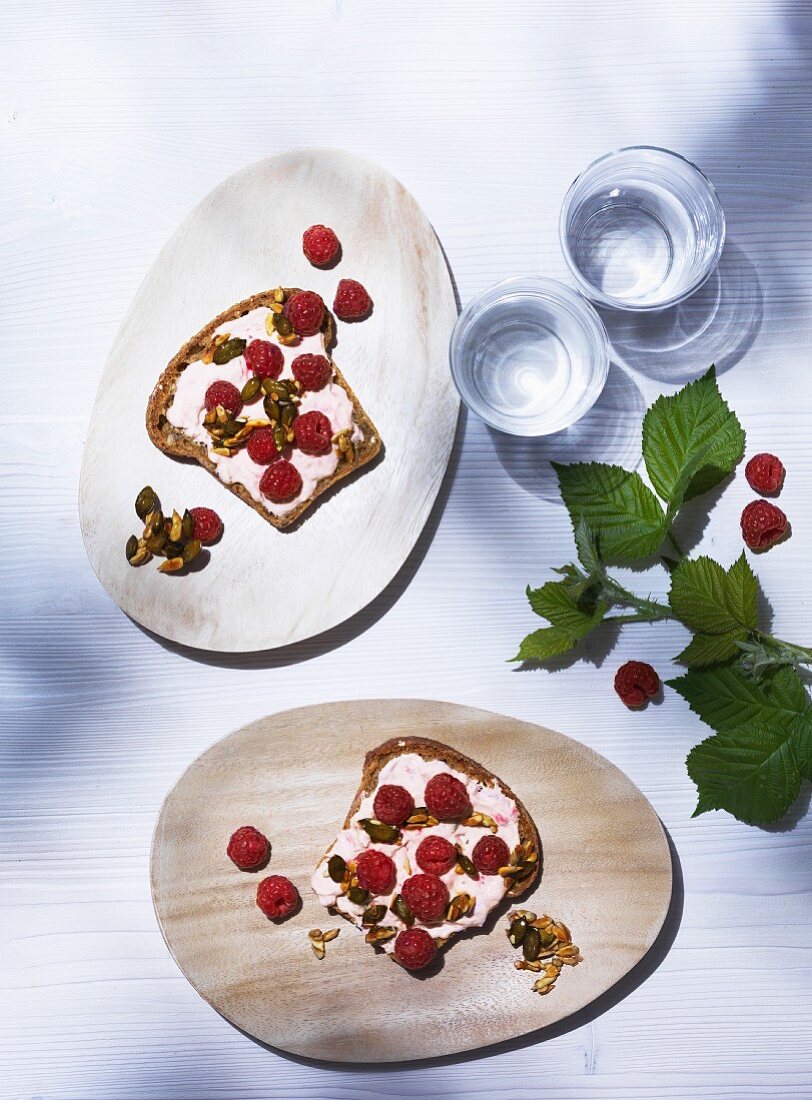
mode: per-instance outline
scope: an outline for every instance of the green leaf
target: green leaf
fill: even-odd
[[[727,572],[718,562],[705,556],[683,560],[671,575],[670,605],[685,625],[697,632],[710,635],[734,634],[744,639],[749,631],[756,628],[756,600],[757,582],[743,555]]]
[[[780,725],[760,724],[746,731],[715,734],[692,749],[687,758],[688,773],[698,788],[699,798],[694,817],[711,809],[725,809],[739,820],[751,824],[769,823],[782,817],[799,793],[801,778],[798,760],[798,742],[803,735],[797,728]],[[804,736],[810,736],[808,726]]]
[[[582,565],[590,576],[600,575],[603,571],[596,539],[582,514],[574,525],[574,536],[578,557]]]
[[[711,635],[697,634],[676,659],[684,664],[692,667],[719,664],[737,655],[739,651],[737,644],[740,635],[735,632],[731,634]]]
[[[573,638],[570,632],[560,627],[552,626],[538,630],[524,637],[517,654],[511,661],[528,661],[533,660],[542,661],[566,652],[576,644],[577,639]]]
[[[662,499],[676,506],[671,509],[674,513],[681,502],[707,491],[726,477],[740,460],[744,451],[745,434],[737,418],[720,395],[713,365],[707,373],[672,396],[662,396],[648,409],[643,424],[643,455],[650,480]]]
[[[618,466],[598,463],[553,464],[557,474],[562,495],[571,517],[574,529],[584,520],[596,537],[604,561],[631,560],[647,557],[658,550],[665,534],[665,515],[659,501],[636,472],[630,472]]]
[[[762,687],[733,668],[725,667],[699,671],[691,671],[668,682],[688,703],[701,720],[719,732],[741,731],[763,723],[787,725],[809,712],[808,699],[802,682],[794,669],[784,668],[776,671],[766,687]]]

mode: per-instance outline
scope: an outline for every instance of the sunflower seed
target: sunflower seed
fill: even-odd
[[[158,571],[165,573],[177,572],[183,568],[185,563],[182,557],[174,557],[166,560],[160,565],[158,567]]]
[[[339,934],[340,930],[339,928],[336,928],[325,931],[322,938],[324,943],[330,942],[336,938]]]
[[[535,981],[532,987],[534,992],[544,995],[552,991],[556,979],[545,975]]]
[[[525,970],[539,973],[542,968],[542,964],[537,961],[532,961],[532,962],[522,959],[514,961],[514,967],[518,970]]]
[[[324,941],[321,939],[311,939],[311,948],[314,954],[319,960],[323,960],[325,956],[325,952]]]

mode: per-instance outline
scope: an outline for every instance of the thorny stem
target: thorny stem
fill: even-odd
[[[785,655],[798,663],[805,664],[812,664],[812,649],[794,644],[775,637],[768,633],[755,630],[752,633],[762,641],[775,646],[781,655]]]

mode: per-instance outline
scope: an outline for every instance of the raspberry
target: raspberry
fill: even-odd
[[[392,826],[397,826],[403,823],[410,815],[414,809],[414,800],[407,790],[401,786],[395,785],[382,785],[376,793],[373,804],[374,815],[377,820]]]
[[[471,807],[469,797],[465,787],[458,779],[448,773],[441,773],[428,781],[425,790],[424,798],[425,804],[430,814],[440,820],[451,820],[468,816],[471,811]]]
[[[754,550],[766,550],[782,539],[788,530],[788,522],[786,514],[772,503],[764,500],[754,500],[744,508],[741,517],[741,527],[744,540],[748,547]]]
[[[310,263],[316,266],[324,266],[329,264],[337,257],[340,247],[340,243],[333,229],[320,224],[309,227],[303,234],[303,253]]]
[[[425,837],[420,843],[415,854],[415,859],[420,869],[428,874],[439,876],[447,873],[455,864],[457,855],[455,847],[444,837],[437,835]]]
[[[425,923],[438,921],[442,919],[449,901],[449,891],[444,882],[437,875],[424,873],[412,876],[404,881],[401,891],[402,897],[417,919]]]
[[[418,970],[428,965],[434,958],[436,954],[436,946],[432,937],[425,929],[417,928],[410,928],[401,932],[395,941],[394,948],[394,956],[404,967],[410,970]]]
[[[284,313],[298,336],[313,336],[320,330],[324,316],[324,302],[319,295],[311,291],[299,291],[290,297],[284,307]]]
[[[248,344],[243,354],[249,369],[259,378],[269,377],[276,380],[280,375],[284,366],[284,357],[280,347],[268,341],[257,339]]]
[[[314,410],[297,417],[293,423],[293,430],[296,445],[306,454],[315,455],[326,454],[332,447],[332,429],[329,419],[321,412]]]
[[[640,707],[650,698],[656,695],[660,687],[660,679],[653,667],[648,663],[636,661],[628,661],[617,670],[614,680],[614,687],[617,694],[628,707]]]
[[[275,875],[262,880],[257,888],[256,901],[258,906],[269,919],[284,919],[296,910],[300,902],[300,897],[296,888],[290,880],[283,876]]]
[[[242,870],[256,870],[266,862],[270,853],[270,846],[266,837],[254,827],[244,826],[234,832],[229,841],[227,848],[227,854],[237,867]]]
[[[296,357],[291,364],[292,375],[300,383],[303,390],[317,391],[321,389],[331,380],[332,370],[330,362],[325,356],[313,354],[303,354]]]
[[[749,460],[745,469],[745,476],[752,489],[762,494],[773,494],[778,492],[782,485],[785,473],[785,469],[781,461],[776,456],[769,453],[759,453]]]
[[[205,395],[205,406],[210,411],[220,405],[234,417],[238,416],[243,407],[240,391],[232,384],[224,380],[219,380],[212,383],[208,388]]]
[[[289,501],[301,491],[302,481],[300,474],[294,465],[284,458],[270,465],[262,476],[259,486],[260,492],[274,503],[283,503]]]
[[[394,886],[396,875],[395,865],[391,858],[379,850],[370,848],[365,850],[359,854],[356,860],[356,872],[359,886],[372,894],[377,895],[389,893]]]
[[[351,279],[341,279],[338,284],[333,305],[333,310],[342,321],[350,321],[362,319],[369,313],[372,307],[372,301],[368,293],[361,283]]]
[[[220,537],[223,529],[223,524],[218,514],[211,509],[204,507],[196,507],[189,510],[194,520],[193,538],[203,543],[212,543]]]
[[[500,867],[507,866],[510,858],[510,850],[503,839],[494,835],[485,835],[477,842],[472,852],[471,859],[478,871],[486,875],[497,875]]]
[[[279,454],[276,448],[272,427],[260,427],[253,430],[247,440],[247,450],[251,460],[260,465],[269,465],[279,458]]]

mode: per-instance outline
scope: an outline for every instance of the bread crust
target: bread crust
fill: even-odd
[[[159,377],[147,404],[146,427],[151,440],[158,449],[173,457],[193,459],[210,472],[224,488],[228,489],[275,527],[281,530],[295,524],[317,499],[338,483],[372,461],[383,450],[383,443],[375,426],[336,364],[331,360],[336,382],[342,387],[352,402],[354,420],[364,434],[363,440],[354,445],[355,458],[352,463],[340,462],[332,476],[320,480],[311,496],[283,515],[277,516],[255,500],[240,483],[228,484],[218,476],[216,466],[209,457],[206,445],[195,441],[167,421],[166,414],[173,401],[178,380],[183,370],[203,356],[216,330],[222,325],[256,308],[273,304],[275,291],[267,290],[256,294],[232,306],[217,316],[189,340],[170,361]],[[335,339],[335,321],[330,311],[326,310],[326,324],[322,334],[325,353],[329,355]],[[284,288],[286,295],[296,293],[298,288]]]
[[[517,898],[528,892],[537,880],[542,868],[542,846],[535,823],[524,805],[507,784],[476,761],[448,745],[429,738],[414,736],[391,738],[368,752],[365,757],[360,784],[343,824],[342,829],[348,829],[364,798],[376,789],[381,769],[393,758],[413,752],[426,760],[440,760],[448,766],[488,786],[496,786],[517,805],[519,817],[518,825],[520,842],[530,841],[539,857],[534,872],[520,884],[514,884],[505,893],[505,898]],[[437,947],[444,947],[453,936],[436,938]],[[356,926],[352,916],[339,910],[334,910],[337,914]]]

